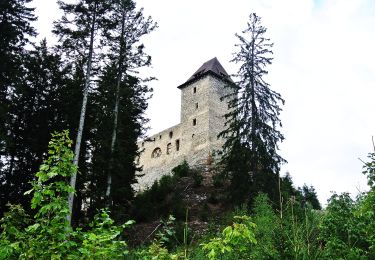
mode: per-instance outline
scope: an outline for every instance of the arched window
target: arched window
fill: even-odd
[[[162,152],[160,148],[158,147],[154,149],[151,155],[152,158],[156,158],[161,156]]]
[[[169,154],[171,153],[172,145],[173,144],[169,143],[167,145],[166,153]]]

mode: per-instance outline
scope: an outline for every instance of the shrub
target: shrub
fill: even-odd
[[[1,221],[2,232],[0,236],[0,259],[79,259],[83,258],[90,259],[100,258],[105,259],[111,259],[125,256],[128,252],[126,242],[118,239],[124,228],[134,223],[130,221],[121,226],[115,226],[107,211],[101,211],[95,218],[94,222],[89,226],[88,231],[72,230],[67,220],[67,215],[69,211],[67,199],[69,193],[75,191],[67,182],[70,176],[77,171],[72,162],[73,154],[70,148],[72,143],[68,136],[68,131],[60,133],[53,134],[49,145],[48,158],[40,167],[39,171],[36,175],[37,179],[32,183],[33,189],[27,192],[33,194],[31,204],[36,213],[33,220],[28,217],[20,206],[12,206],[10,212],[6,213]]]
[[[245,259],[250,253],[250,246],[256,244],[257,242],[255,238],[254,233],[255,224],[251,222],[249,216],[235,216],[232,225],[228,226],[224,229],[219,237],[212,238],[209,242],[201,244],[202,248],[206,253],[206,256],[210,259],[218,259],[224,256],[230,259]]]
[[[190,168],[187,162],[185,161],[183,161],[183,163],[179,165],[172,169],[172,173],[174,176],[181,177],[187,177],[189,174]]]
[[[354,213],[356,205],[347,192],[340,195],[333,194],[330,199],[320,227],[321,232],[320,239],[324,242],[325,246],[323,252],[325,257],[340,259],[338,258],[351,259],[364,259],[366,247],[365,237],[360,226],[364,224],[361,218],[355,216]]]
[[[199,171],[195,170],[191,170],[191,174],[194,181],[194,186],[197,187],[201,186],[203,180],[203,176]]]

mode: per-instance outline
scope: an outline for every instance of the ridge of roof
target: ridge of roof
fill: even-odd
[[[213,58],[205,62],[187,81],[179,86],[177,87],[180,88],[180,89],[198,79],[208,74],[212,74],[217,77],[225,81],[229,81],[229,82],[233,83],[232,79],[230,77],[216,57]]]

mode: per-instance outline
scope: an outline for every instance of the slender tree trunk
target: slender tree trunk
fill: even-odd
[[[279,198],[280,214],[280,219],[284,218],[283,217],[283,199],[281,191],[281,180],[279,172],[277,175],[278,179],[278,184]]]
[[[255,60],[254,49],[255,48],[254,43],[254,39],[251,44],[252,45],[251,50],[251,54],[250,61],[251,59],[250,70],[251,70],[250,77],[251,97],[251,118],[252,116],[251,126],[252,150],[252,154],[251,156],[252,160],[251,165],[253,174],[256,174],[255,173],[257,169],[257,163],[255,159],[256,158],[255,154],[256,154],[255,148],[256,128],[257,112],[255,98],[255,88],[254,69],[254,64]]]
[[[125,50],[126,44],[124,40],[125,34],[125,6],[122,15],[122,22],[121,33],[119,41],[120,42],[119,61],[117,75],[116,89],[115,96],[115,104],[113,112],[114,116],[113,128],[112,135],[110,150],[110,160],[108,170],[107,178],[106,201],[106,207],[110,207],[112,203],[111,195],[112,177],[112,173],[114,160],[113,155],[114,157],[114,152],[115,146],[117,139],[118,117],[119,109],[120,91],[120,87],[123,74],[123,67]],[[126,78],[126,71],[125,73],[125,80]]]
[[[11,155],[11,157],[9,169],[9,176],[12,176],[13,174],[14,163],[15,157],[14,155]]]
[[[85,118],[90,83],[92,63],[93,50],[94,34],[95,32],[96,14],[97,3],[95,1],[95,5],[94,12],[90,32],[90,40],[88,60],[86,69],[85,84],[83,92],[83,99],[81,109],[79,124],[75,146],[73,164],[78,167],[81,144]],[[73,204],[74,200],[74,193],[70,193],[68,198],[69,208],[69,213],[67,217],[69,224],[71,224]],[[76,173],[70,178],[70,185],[75,189],[77,176]]]

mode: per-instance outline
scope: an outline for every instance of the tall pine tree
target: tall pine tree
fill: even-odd
[[[8,96],[14,87],[15,82],[18,80],[20,75],[22,75],[21,67],[23,56],[25,52],[24,48],[26,44],[30,43],[30,37],[36,36],[36,32],[30,23],[36,20],[34,9],[26,6],[32,0],[8,0],[0,2],[0,74],[0,149],[5,146],[4,141],[5,136],[6,116],[8,107],[11,102]]]
[[[16,148],[16,141],[12,132],[18,120],[11,115],[10,111],[14,109],[15,103],[15,95],[23,79],[24,73],[24,68],[22,64],[28,54],[24,47],[31,42],[32,37],[36,36],[36,32],[31,23],[36,20],[33,8],[27,6],[32,0],[8,0],[6,1],[0,1],[0,215],[3,211],[4,207],[7,202],[19,202],[20,197],[11,195],[10,190],[14,191],[17,189],[14,185],[8,178],[9,174],[13,174],[13,170],[17,167]]]
[[[107,206],[112,205],[112,178],[114,167],[114,157],[115,151],[118,146],[118,138],[119,106],[124,104],[120,102],[120,93],[122,82],[124,82],[123,87],[127,88],[131,98],[131,87],[135,88],[137,86],[139,79],[135,78],[135,84],[128,84],[133,81],[128,79],[129,75],[136,73],[138,68],[151,65],[151,57],[144,52],[144,45],[140,43],[141,37],[148,34],[154,30],[157,26],[151,17],[145,18],[143,14],[143,9],[137,10],[135,4],[132,0],[115,0],[110,19],[113,23],[113,29],[106,34],[111,50],[109,54],[110,60],[116,60],[116,72],[114,84],[115,85],[114,92],[115,95],[112,115],[113,119],[109,162],[107,174],[107,185],[106,192]],[[136,153],[134,151],[126,156],[135,158]],[[141,99],[145,93],[133,93],[133,95],[137,94]],[[135,175],[134,170],[125,174]],[[143,91],[149,92],[150,90],[146,87]],[[124,183],[125,186],[128,186],[132,183]],[[141,102],[138,107],[142,107],[143,102]],[[128,136],[135,143],[137,141]],[[137,117],[138,115],[132,115]]]
[[[112,163],[111,207],[113,215],[116,220],[124,219],[124,215],[128,210],[133,197],[133,191],[131,185],[136,182],[135,175],[137,168],[135,164],[135,158],[138,154],[137,139],[144,134],[144,127],[148,120],[145,118],[144,113],[147,107],[147,101],[150,96],[150,89],[138,79],[129,75],[121,81],[119,96],[119,104],[116,140],[115,148],[112,154],[110,153],[112,141],[113,123],[114,115],[113,106],[116,99],[116,90],[117,86],[114,83],[117,73],[117,65],[107,66],[100,79],[97,92],[93,93],[93,113],[87,118],[95,124],[95,129],[92,140],[92,171],[87,183],[87,189],[83,195],[88,203],[87,213],[89,218],[94,214],[98,208],[105,207],[107,203],[105,195],[107,190],[107,180],[109,167],[109,163]]]
[[[30,183],[41,162],[45,159],[46,152],[51,132],[67,128],[67,118],[64,111],[72,102],[63,102],[68,86],[69,80],[66,75],[69,71],[69,67],[63,68],[60,56],[52,53],[48,49],[45,40],[39,46],[35,46],[35,50],[28,51],[28,55],[22,62],[23,74],[21,79],[14,82],[15,87],[10,94],[12,104],[9,108],[7,115],[11,123],[8,126],[8,135],[11,141],[8,145],[8,166],[2,169],[0,178],[2,179],[3,186],[0,192],[4,197],[3,203],[9,202],[16,203],[20,203],[26,206],[29,202],[29,198],[26,198],[23,194],[26,190],[30,189]]]
[[[268,72],[265,68],[272,63],[272,44],[269,39],[265,37],[266,29],[261,23],[261,18],[254,13],[249,16],[247,27],[241,34],[235,34],[239,41],[236,45],[238,49],[232,61],[239,65],[239,70],[236,75],[237,80],[235,85],[229,85],[233,90],[232,94],[228,95],[230,112],[226,115],[227,119],[227,129],[218,135],[226,138],[222,162],[225,166],[225,173],[231,177],[231,189],[232,199],[238,203],[242,203],[249,200],[259,188],[259,181],[266,174],[279,174],[280,164],[285,161],[278,153],[278,143],[285,138],[278,129],[282,125],[279,116],[281,109],[279,105],[285,102],[278,93],[270,89],[270,85],[265,81],[264,77]],[[276,189],[277,182],[274,182],[274,189]]]
[[[76,135],[75,147],[74,154],[75,154],[73,163],[77,166],[79,161],[87,107],[88,98],[93,74],[93,65],[96,61],[96,66],[99,63],[94,56],[95,47],[103,47],[100,40],[96,36],[101,35],[104,31],[108,30],[108,21],[106,13],[109,10],[110,2],[97,0],[81,0],[77,3],[73,4],[67,4],[62,1],[58,1],[60,8],[64,11],[64,15],[60,20],[55,23],[55,27],[53,31],[59,38],[61,42],[59,49],[66,53],[67,57],[76,61],[83,60],[85,68],[85,80],[82,89],[83,95],[78,127]],[[71,223],[71,216],[73,208],[74,194],[69,194],[69,207],[70,213],[67,220]],[[75,188],[77,176],[75,173],[71,178],[70,185]],[[99,46],[94,44],[99,42]]]

